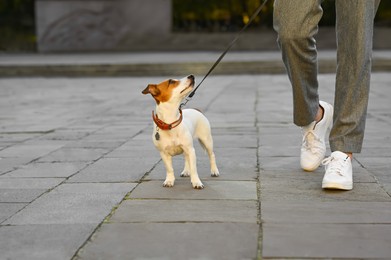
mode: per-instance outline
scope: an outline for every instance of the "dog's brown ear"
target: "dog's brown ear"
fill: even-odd
[[[151,94],[153,96],[159,95],[160,93],[159,89],[158,89],[156,84],[149,84],[142,92],[142,94]]]

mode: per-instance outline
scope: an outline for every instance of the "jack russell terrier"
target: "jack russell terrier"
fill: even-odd
[[[197,138],[202,146],[208,154],[210,162],[211,172],[211,176],[215,177],[219,176],[219,171],[216,165],[215,156],[213,149],[213,142],[210,125],[208,119],[200,112],[194,109],[187,109],[181,110],[180,105],[183,99],[192,91],[195,82],[193,74],[179,80],[171,79],[162,82],[158,84],[150,84],[141,92],[144,94],[151,94],[156,102],[156,113],[152,110],[152,117],[154,122],[154,126],[152,138],[155,146],[159,151],[166,168],[166,178],[163,184],[164,187],[170,187],[174,186],[175,178],[172,163],[172,156],[178,155],[184,153],[185,161],[184,169],[180,176],[185,177],[190,176],[191,181],[193,188],[198,189],[205,188],[199,177],[197,171],[195,150],[193,144],[193,138]]]

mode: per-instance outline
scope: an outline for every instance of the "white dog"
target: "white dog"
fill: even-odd
[[[213,150],[213,141],[209,122],[205,116],[200,112],[194,109],[184,109],[182,112],[180,108],[181,101],[192,91],[194,84],[194,76],[190,75],[180,80],[169,79],[158,84],[150,84],[141,92],[144,94],[151,94],[156,102],[156,113],[152,110],[152,116],[154,123],[154,128],[152,137],[154,144],[159,151],[166,168],[166,178],[163,184],[164,187],[170,187],[174,186],[175,178],[172,163],[172,156],[184,153],[185,161],[185,165],[181,177],[190,176],[193,188],[201,190],[204,186],[199,178],[197,171],[195,150],[193,144],[193,138],[198,138],[199,142],[207,152],[210,160],[211,171],[211,175],[215,177],[219,176],[219,172],[217,167]]]

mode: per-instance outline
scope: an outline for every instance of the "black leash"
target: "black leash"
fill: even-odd
[[[197,90],[203,82],[215,68],[220,62],[226,54],[236,42],[243,31],[245,31],[250,24],[251,24],[261,11],[267,2],[269,0],[264,0],[263,2],[257,9],[250,18],[249,20],[239,32],[238,32],[236,36],[230,43],[224,51],[209,70],[202,80],[200,82],[192,91],[186,98],[184,102],[180,105],[180,108],[184,107],[192,98]]]

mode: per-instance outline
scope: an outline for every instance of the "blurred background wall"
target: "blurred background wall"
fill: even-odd
[[[133,51],[154,50],[158,51],[191,50],[220,50],[225,47],[235,34],[248,20],[251,15],[260,4],[262,0],[0,0],[0,52],[40,52]],[[272,28],[272,15],[273,1],[269,0],[266,7],[234,47],[237,50],[276,50],[276,35]],[[374,49],[391,48],[391,0],[382,0],[376,19]],[[334,0],[325,0],[323,4],[324,14],[320,24],[318,47],[327,49],[335,47],[335,35],[333,27],[335,21]]]

